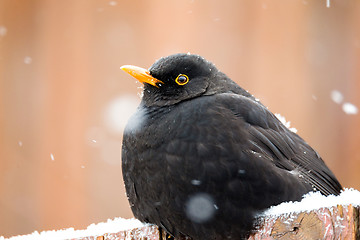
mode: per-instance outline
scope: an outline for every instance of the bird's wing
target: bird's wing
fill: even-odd
[[[279,168],[288,170],[302,178],[317,190],[326,195],[334,194],[338,195],[342,187],[334,175],[325,164],[319,155],[300,137],[296,134],[292,132],[286,127],[265,107],[261,104],[249,98],[233,94],[220,94],[217,101],[221,101],[232,111],[234,115],[248,123],[248,131],[251,136],[250,140],[251,150],[265,155]]]

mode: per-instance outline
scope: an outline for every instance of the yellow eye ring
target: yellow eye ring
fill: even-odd
[[[179,85],[184,85],[188,83],[189,81],[189,79],[187,75],[183,74],[179,74],[175,80],[175,82]]]

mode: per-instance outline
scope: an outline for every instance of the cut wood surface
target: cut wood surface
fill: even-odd
[[[303,240],[326,239],[326,240],[335,239],[357,240],[360,239],[359,212],[359,208],[351,205],[345,206],[340,205],[328,208],[323,208],[307,212],[293,213],[285,214],[277,216],[268,216],[259,220],[259,227],[255,233],[249,237],[249,240],[258,240],[262,239],[271,240],[289,240],[296,239]],[[168,239],[168,236],[162,232],[160,232],[158,227],[153,225],[143,227],[124,231],[116,233],[109,233],[99,236],[92,236],[81,238],[77,238],[72,240],[163,240]]]
[[[249,238],[249,240],[268,239],[277,239],[281,240],[290,239],[300,239],[298,240],[313,239],[359,239],[359,208],[355,208],[351,205],[345,206],[338,205],[330,208],[323,208],[309,212],[293,213],[276,217],[268,217],[263,219],[263,225],[254,235]]]

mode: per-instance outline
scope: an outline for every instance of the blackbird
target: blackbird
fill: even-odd
[[[122,170],[127,194],[134,216],[141,221],[158,225],[174,237],[186,236],[196,239],[245,239],[256,227],[256,221],[258,214],[270,207],[285,201],[300,200],[305,193],[317,191],[324,195],[338,195],[342,188],[339,182],[320,157],[304,140],[285,126],[260,102],[201,56],[181,53],[172,55],[159,59],[147,70],[129,65],[120,68],[144,84],[142,100],[135,114],[130,119],[123,133],[122,158]]]

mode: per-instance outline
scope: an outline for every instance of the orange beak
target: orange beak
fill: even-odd
[[[129,65],[123,65],[125,66],[121,66],[120,69],[126,72],[135,78],[142,83],[147,83],[154,86],[158,88],[159,87],[158,84],[161,83],[163,84],[163,82],[151,76],[149,72],[146,69],[135,66]]]

